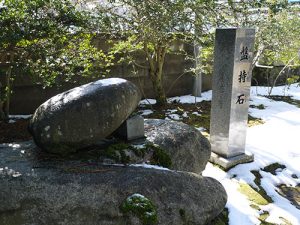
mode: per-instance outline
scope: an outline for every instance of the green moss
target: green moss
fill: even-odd
[[[259,211],[260,209],[260,207],[258,205],[254,204],[250,204],[250,207],[254,209]]]
[[[153,152],[152,158],[150,162],[152,164],[157,165],[168,168],[171,168],[172,164],[172,162],[171,158],[167,152],[163,149],[156,145],[151,144],[147,144],[146,146],[149,150],[149,147]]]
[[[286,167],[287,166],[278,163],[275,163],[271,164],[267,166],[262,169],[264,171],[272,173],[270,174],[276,175],[276,170],[279,169],[285,169]]]
[[[264,122],[261,118],[257,118],[250,115],[248,115],[248,125],[249,127],[257,125],[264,124]]]
[[[200,114],[202,115],[189,114],[189,117],[183,118],[183,122],[191,126],[197,127],[202,127],[206,129],[208,132],[210,129],[210,114]]]
[[[267,199],[263,198],[265,197],[263,196],[249,185],[247,184],[240,184],[240,186],[238,190],[243,194],[247,196],[248,199],[252,202],[253,202],[258,205],[267,205],[269,203]]]
[[[283,96],[277,95],[273,95],[271,96],[264,96],[266,97],[273,100],[278,101],[283,101],[296,106],[300,108],[300,100],[293,99],[291,96]]]
[[[157,224],[158,221],[156,208],[152,202],[147,198],[140,194],[134,194],[130,196],[122,203],[121,207],[121,211],[125,214],[127,215],[130,213],[134,214],[136,216],[142,221],[143,225],[152,225]]]
[[[262,104],[257,105],[259,106],[253,105],[248,106],[251,108],[256,108],[261,110],[265,109],[265,106]]]
[[[269,213],[266,211],[264,211],[260,214],[259,219],[261,221],[260,225],[275,225],[272,223],[266,222],[265,220],[269,217]]]
[[[278,217],[284,222],[285,225],[292,225],[292,223],[286,219],[282,217]]]
[[[142,148],[136,148],[132,146],[130,146],[130,149],[133,151],[136,156],[140,157],[144,157],[147,151],[147,148],[146,147]]]
[[[186,216],[185,214],[185,210],[184,209],[180,209],[179,212],[180,216],[184,221]]]
[[[102,155],[106,157],[114,160],[119,163],[123,163],[125,164],[130,162],[130,158],[127,154],[126,156],[126,150],[131,150],[135,147],[129,145],[129,144],[121,142],[122,143],[119,143],[113,144],[107,147],[102,153]]]

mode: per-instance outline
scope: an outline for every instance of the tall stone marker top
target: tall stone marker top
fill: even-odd
[[[245,147],[247,124],[249,103],[249,99],[251,83],[251,73],[250,69],[253,58],[255,29],[233,28],[229,29],[217,29],[215,43],[214,68],[214,73],[212,81],[212,91],[213,89],[211,116],[210,138],[213,152],[226,158],[242,155],[245,153]]]

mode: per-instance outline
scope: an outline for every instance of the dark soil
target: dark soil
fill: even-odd
[[[285,96],[274,95],[270,96],[264,96],[275,101],[281,101],[286,102],[290,104],[294,105],[300,108],[300,100],[296,100],[294,99],[290,96]]]
[[[286,184],[282,184],[278,186],[278,190],[279,194],[288,199],[296,208],[300,209],[300,184],[299,184],[295,187],[291,187],[284,185]]]
[[[202,127],[209,131],[210,127],[210,114],[211,102],[209,101],[202,101],[202,102],[195,104],[184,104],[176,102],[173,102],[168,104],[164,106],[149,105],[145,105],[141,107],[138,108],[137,111],[144,109],[150,109],[154,111],[153,113],[149,115],[143,116],[145,118],[160,119],[164,119],[167,117],[171,118],[166,114],[168,114],[168,110],[178,110],[174,113],[181,116],[185,112],[187,113],[188,117],[184,117],[181,121],[182,122],[192,126],[198,127]],[[194,112],[198,112],[199,116],[191,114]]]
[[[31,139],[32,138],[28,130],[29,119],[19,119],[14,123],[12,123],[0,122],[0,143],[8,143],[20,141],[26,141]]]

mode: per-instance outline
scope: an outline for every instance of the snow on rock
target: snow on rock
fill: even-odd
[[[170,171],[168,168],[163,167],[156,165],[151,165],[144,163],[140,164],[131,164],[128,166],[137,167],[141,167],[149,169],[165,170]]]

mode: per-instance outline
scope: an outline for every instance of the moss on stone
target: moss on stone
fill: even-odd
[[[222,212],[213,220],[208,224],[206,225],[227,225],[229,224],[229,220],[228,215],[229,217],[229,212],[227,208],[224,208]]]
[[[202,127],[206,129],[208,132],[210,129],[210,114],[200,114],[202,115],[189,114],[189,117],[185,118],[183,118],[183,122],[191,126],[193,126],[197,128]]]
[[[267,205],[269,203],[267,199],[263,198],[265,197],[263,196],[249,185],[245,183],[246,184],[242,183],[244,184],[240,184],[240,186],[238,190],[243,194],[247,196],[248,199],[252,202],[253,202],[258,205]]]
[[[151,144],[147,144],[146,146],[147,148],[152,150],[153,152],[153,154],[150,163],[156,165],[163,166],[161,167],[171,168],[172,164],[172,162],[171,158],[167,152],[163,149],[160,147],[156,145]]]
[[[265,221],[269,216],[269,215],[268,211],[263,211],[260,215],[258,219],[261,221],[260,225],[275,225],[273,224]]]
[[[134,147],[126,143],[121,142],[119,143],[113,144],[108,146],[103,152],[102,155],[106,157],[114,160],[119,163],[123,163],[126,164],[130,162],[130,157],[126,154],[126,150],[132,150]]]
[[[136,156],[140,157],[144,157],[147,151],[147,148],[146,147],[140,148],[135,148],[134,146],[130,146],[130,150],[132,150]]]
[[[254,204],[250,204],[250,207],[256,210],[260,210],[260,207],[258,205]]]
[[[261,118],[257,118],[250,115],[248,115],[248,127],[251,127],[257,125],[264,124],[264,122]]]
[[[121,207],[121,211],[126,215],[130,213],[134,214],[136,216],[141,220],[143,225],[152,225],[157,224],[158,220],[156,207],[154,205],[149,199],[144,196],[140,194],[134,194],[130,196],[122,203]]]

